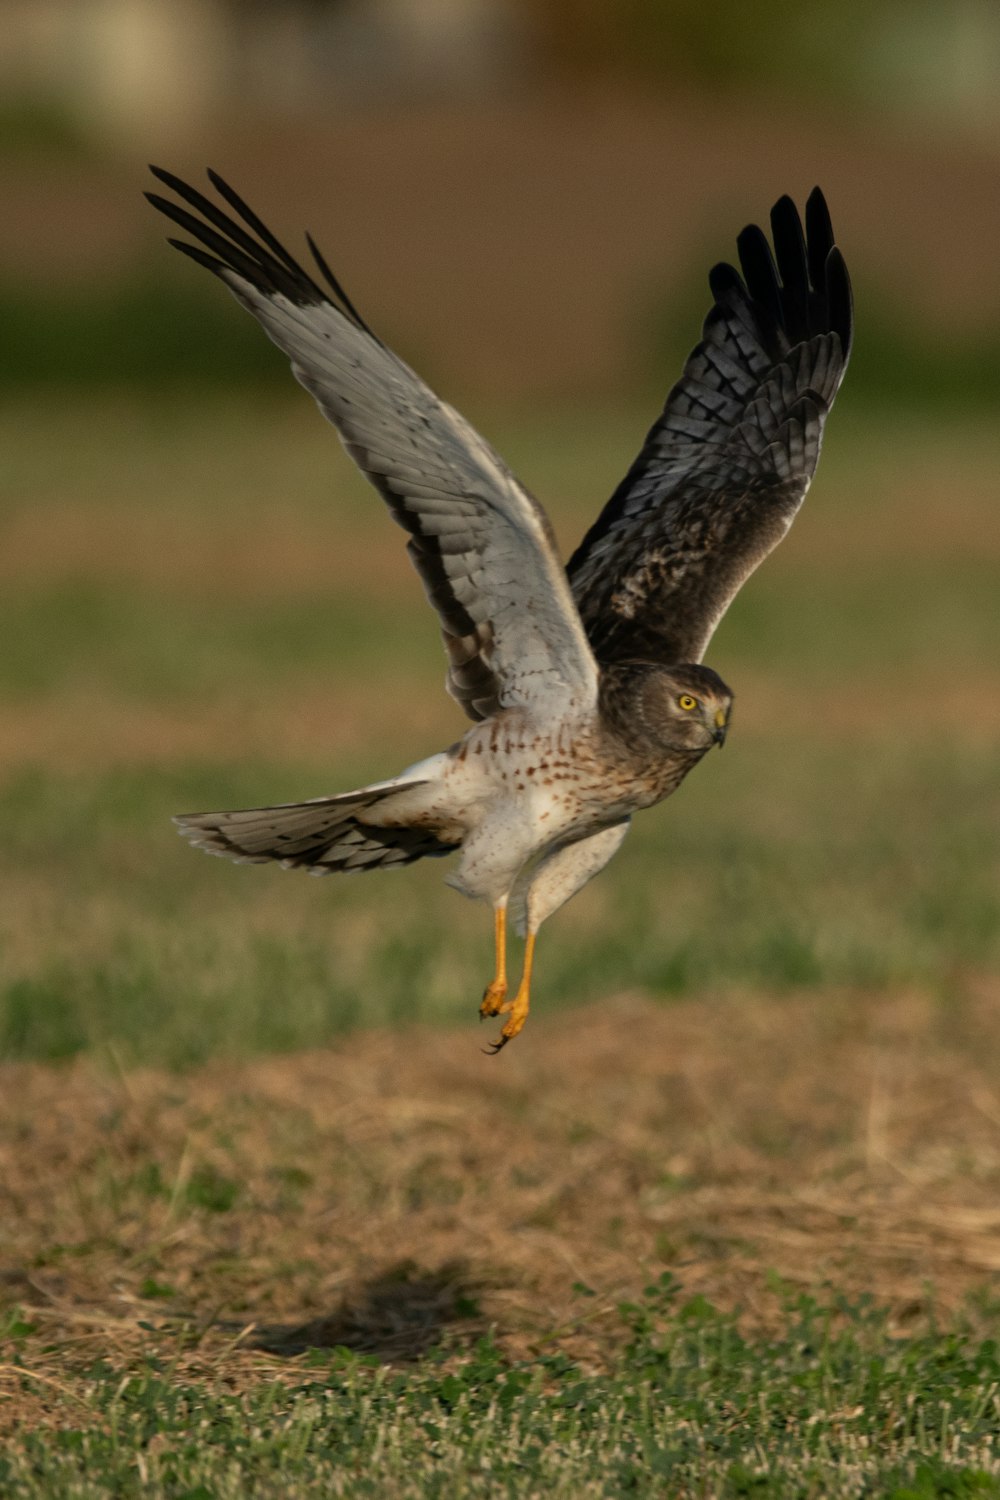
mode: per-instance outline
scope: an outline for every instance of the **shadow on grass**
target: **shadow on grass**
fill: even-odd
[[[447,1333],[459,1333],[462,1340],[479,1338],[485,1330],[478,1303],[474,1278],[464,1263],[450,1262],[432,1271],[405,1260],[364,1281],[344,1296],[338,1308],[329,1315],[301,1324],[276,1324],[260,1328],[252,1346],[280,1357],[294,1358],[314,1349],[344,1349],[385,1362],[415,1362],[440,1345]]]

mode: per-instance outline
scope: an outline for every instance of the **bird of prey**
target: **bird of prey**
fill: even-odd
[[[826,418],[846,368],[853,333],[850,282],[820,189],[807,198],[804,227],[792,199],[783,195],[770,212],[773,247],[755,224],[738,235],[739,270],[722,262],[708,274],[712,299],[701,337],[626,475],[564,568],[545,512],[489,445],[382,342],[360,315],[308,235],[313,267],[306,270],[218,174],[208,176],[225,207],[166,171],[152,170],[175,197],[146,196],[191,239],[169,242],[219,277],[280,348],[398,524],[409,533],[408,552],[440,621],[448,663],[446,687],[474,724],[456,743],[386,781],[292,805],[179,816],[181,832],[205,851],[252,863],[272,861],[318,873],[396,868],[427,856],[460,855],[451,885],[493,906],[497,963],[479,1013],[505,1016],[494,1052],[519,1034],[528,1015],[534,945],[540,925],[608,862],[622,843],[633,814],[668,797],[711,747],[725,740],[734,695],[702,658],[716,626],[744,581],[787,532],[814,475]],[[507,918],[526,939],[522,978],[511,996],[506,963]]]

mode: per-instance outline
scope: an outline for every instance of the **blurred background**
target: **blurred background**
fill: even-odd
[[[696,324],[706,269],[749,214],[761,214],[779,189],[802,193],[821,178],[861,286],[864,332],[851,382],[856,396],[996,402],[999,293],[992,254],[1000,226],[996,155],[1000,133],[1000,16],[989,0],[846,0],[838,6],[763,0],[749,29],[735,4],[706,8],[687,0],[629,0],[617,7],[575,0],[3,0],[0,33],[0,137],[6,210],[0,235],[5,382],[135,386],[285,383],[280,366],[210,288],[162,252],[159,227],[137,197],[147,157],[198,175],[206,163],[232,175],[292,237],[303,223],[319,234],[382,326],[448,381],[492,399],[604,398],[649,381],[656,390]]]
[[[999,972],[998,867],[1000,323],[1000,10],[989,0],[761,0],[756,6],[676,0],[93,0],[2,0],[0,15],[0,402],[4,482],[0,494],[0,1043],[5,1055],[52,1057],[107,1044],[130,1058],[185,1063],[211,1052],[308,1045],[365,1021],[473,1017],[490,967],[489,919],[441,890],[438,864],[374,882],[319,882],[202,859],[175,840],[167,819],[176,810],[294,800],[382,776],[459,736],[464,724],[444,696],[437,633],[396,533],[266,339],[216,282],[164,246],[166,227],[141,199],[150,160],[199,182],[206,164],[219,169],[294,249],[309,228],[369,322],[492,439],[550,510],[567,554],[626,468],[701,326],[709,269],[780,194],[823,185],[856,286],[858,344],[811,498],[791,537],[747,588],[718,633],[708,659],[737,689],[733,747],[638,828],[614,866],[546,930],[537,984],[540,1007],[636,990],[654,996],[916,986],[948,1003]]]

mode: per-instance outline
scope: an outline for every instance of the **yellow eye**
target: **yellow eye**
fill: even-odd
[[[682,694],[677,700],[680,707],[687,711],[691,711],[697,707],[697,700],[692,696],[688,694]]]

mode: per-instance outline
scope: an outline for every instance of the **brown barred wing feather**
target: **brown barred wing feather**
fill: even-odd
[[[698,344],[634,464],[570,560],[567,573],[595,655],[601,663],[643,658],[670,663],[700,660],[717,625],[744,581],[785,535],[805,495],[818,462],[823,426],[847,366],[852,336],[852,305],[848,274],[834,238],[824,197],[817,188],[807,202],[805,232],[793,201],[783,196],[771,212],[774,253],[760,228],[748,226],[737,240],[742,275],[729,264],[716,265],[709,277],[714,300]]]

